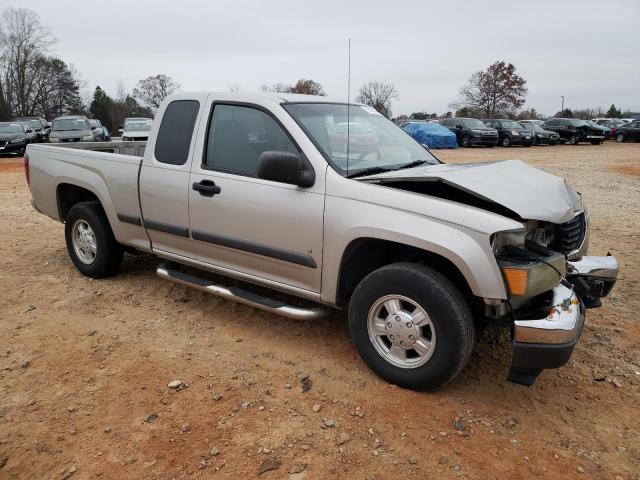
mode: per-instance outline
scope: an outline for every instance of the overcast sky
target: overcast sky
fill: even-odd
[[[329,95],[347,99],[347,37],[352,38],[352,97],[363,82],[377,80],[395,84],[400,97],[392,103],[394,115],[417,111],[444,112],[470,74],[497,60],[511,61],[528,83],[527,105],[550,115],[560,109],[560,96],[565,95],[568,108],[607,107],[612,103],[623,109],[640,110],[640,0],[558,1],[536,0],[528,1],[379,1],[317,0],[313,2],[294,1],[116,0],[95,1],[47,0],[0,0],[0,7],[25,7],[36,11],[58,40],[52,52],[76,67],[86,85],[84,95],[98,84],[113,95],[119,78],[130,91],[139,79],[162,72],[176,79],[185,90],[228,90],[233,83],[248,91],[257,91],[262,83],[294,82],[301,77],[318,80]]]

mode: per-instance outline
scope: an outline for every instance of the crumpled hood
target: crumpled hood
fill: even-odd
[[[419,182],[440,181],[460,189],[477,197],[503,206],[516,213],[523,219],[546,221],[554,223],[563,223],[572,219],[575,211],[581,209],[581,198],[563,179],[539,169],[534,168],[519,160],[508,160],[498,162],[467,164],[440,164],[395,171],[363,177],[359,180],[391,186],[394,181],[411,182]]]

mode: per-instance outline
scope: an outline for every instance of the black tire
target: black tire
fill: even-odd
[[[475,336],[475,326],[469,306],[460,292],[448,279],[436,270],[419,264],[409,263],[398,263],[383,267],[371,273],[362,280],[355,290],[350,302],[348,320],[351,337],[363,360],[374,372],[387,381],[405,388],[416,390],[434,389],[443,386],[455,378],[461,371],[469,360],[473,348]],[[421,307],[428,314],[435,330],[436,340],[432,355],[425,364],[412,368],[404,368],[394,365],[388,361],[377,351],[369,337],[367,325],[370,310],[377,301],[388,295],[400,295],[410,299]]]
[[[471,140],[469,134],[465,134],[467,133],[461,135],[461,147],[470,147],[471,145]]]
[[[578,139],[576,135],[573,135],[569,138],[568,143],[568,144],[573,145],[577,145],[578,143]]]
[[[116,241],[107,218],[100,204],[94,201],[76,203],[69,211],[65,219],[65,238],[68,252],[75,266],[83,275],[93,278],[104,278],[114,275],[118,270],[122,262],[124,250],[120,244]],[[72,238],[73,226],[79,220],[86,222],[91,228],[95,236],[96,252],[92,263],[84,263],[75,251]]]
[[[617,134],[615,138],[617,143],[624,143],[625,139],[623,134]]]
[[[501,142],[501,146],[504,147],[510,147],[511,145],[511,140],[509,136],[505,136],[502,140]]]

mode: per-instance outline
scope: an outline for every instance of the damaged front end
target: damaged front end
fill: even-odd
[[[529,222],[527,227],[521,231],[498,233],[493,240],[494,252],[508,291],[509,300],[487,307],[497,317],[509,317],[512,321],[513,355],[507,380],[524,385],[531,385],[543,369],[557,368],[567,363],[581,334],[585,320],[585,309],[601,307],[601,299],[609,294],[616,281],[619,267],[615,258],[609,255],[602,257],[584,256],[588,242],[588,221],[583,212],[577,212],[575,219],[561,225],[552,225],[541,222]]]

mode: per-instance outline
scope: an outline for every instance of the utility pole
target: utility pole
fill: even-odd
[[[561,96],[562,101],[561,112],[564,117],[564,103],[565,97],[563,96]]]

